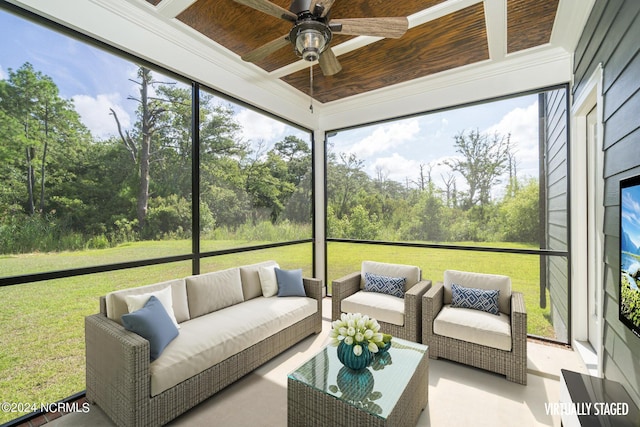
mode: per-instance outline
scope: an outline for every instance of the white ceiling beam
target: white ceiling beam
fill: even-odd
[[[489,52],[489,56],[491,60],[501,60],[505,58],[507,51],[507,4],[506,0],[485,0],[484,3],[486,28]]]
[[[409,28],[413,28],[445,16],[476,4],[482,2],[482,0],[449,0],[446,1],[408,16],[409,24]]]
[[[156,8],[157,12],[162,15],[168,18],[174,18],[177,16],[193,4],[197,0],[162,0]]]

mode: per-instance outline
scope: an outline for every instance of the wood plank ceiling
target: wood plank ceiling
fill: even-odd
[[[413,27],[401,39],[384,39],[346,52],[338,56],[343,70],[332,76],[322,76],[318,66],[314,67],[313,98],[320,102],[325,103],[490,59],[484,2],[470,2],[469,6]],[[216,43],[241,56],[289,32],[292,23],[265,14],[231,0],[196,0],[175,17],[178,21],[194,29]],[[507,0],[506,49],[509,54],[549,43],[558,7],[558,0]],[[439,5],[446,0],[336,0],[330,14],[331,19],[397,16],[409,16]],[[301,60],[288,45],[256,63],[268,75],[278,78],[306,94],[310,92],[309,68],[291,67],[292,72],[282,73],[282,68]],[[331,42],[333,48],[355,37],[335,34]],[[291,0],[271,0],[278,6],[288,9]],[[163,0],[145,0],[155,6],[160,6]]]

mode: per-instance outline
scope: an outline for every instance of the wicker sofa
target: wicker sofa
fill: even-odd
[[[511,280],[508,276],[448,270],[444,274],[444,282],[437,282],[423,297],[423,324],[422,331],[423,343],[429,345],[429,357],[433,359],[443,358],[505,375],[507,380],[525,385],[527,381],[527,316],[523,293],[511,291]],[[452,287],[457,285],[482,290],[498,290],[497,313],[488,313],[481,309],[461,308],[452,303],[453,298]]]
[[[86,358],[86,395],[88,400],[98,406],[119,426],[158,426],[167,423],[309,335],[322,332],[321,313],[322,281],[317,279],[303,279],[305,296],[263,297],[260,278],[261,269],[272,268],[275,263],[270,261],[111,293],[100,299],[100,313],[85,318]],[[122,326],[120,317],[128,312],[128,296],[164,291],[170,286],[175,319],[179,329],[178,336],[169,343],[155,360],[151,360],[149,341]]]

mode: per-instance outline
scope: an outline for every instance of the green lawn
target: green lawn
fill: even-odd
[[[55,402],[85,389],[84,330],[84,317],[98,311],[98,297],[113,290],[153,283],[191,274],[191,261],[174,263],[0,288],[0,298],[3,308],[0,312],[0,395],[5,402]],[[525,292],[530,333],[553,338],[553,332],[548,320],[548,310],[538,309],[539,258],[535,256],[367,245],[361,245],[332,242],[328,244],[328,282],[358,269],[364,259],[419,265],[422,269],[424,279],[441,280],[444,269],[450,268],[511,275],[514,289]],[[39,271],[48,271],[189,253],[190,241],[163,241],[159,242],[138,242],[110,249],[46,254],[35,254],[0,257],[0,270],[3,277]],[[201,267],[203,273],[275,258],[283,268],[303,268],[304,274],[310,276],[312,272],[312,244],[302,244],[291,246],[216,257],[202,260]],[[250,242],[220,241],[214,244],[219,249],[246,244]],[[21,413],[0,413],[0,423],[19,417]],[[214,245],[208,242],[208,249]]]

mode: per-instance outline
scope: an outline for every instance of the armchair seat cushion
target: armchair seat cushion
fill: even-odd
[[[405,316],[404,310],[405,304],[405,299],[394,296],[375,292],[359,291],[341,301],[341,311],[347,313],[362,313],[374,318],[379,321],[385,322],[400,326],[404,326]]]
[[[441,311],[436,317],[433,323],[433,329],[434,333],[440,335],[497,349],[507,351],[511,351],[512,346],[510,316],[500,313],[496,315],[481,311],[472,309],[453,307],[447,304],[443,306]]]

